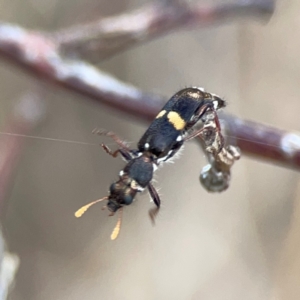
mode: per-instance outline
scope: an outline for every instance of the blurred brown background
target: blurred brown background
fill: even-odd
[[[232,181],[229,190],[221,194],[208,194],[200,185],[198,180],[199,172],[206,162],[196,143],[189,143],[180,159],[158,171],[156,179],[164,203],[155,228],[148,219],[148,210],[152,205],[147,194],[141,195],[133,205],[124,211],[120,237],[114,243],[108,239],[116,221],[96,206],[81,219],[74,219],[74,211],[87,202],[105,196],[110,183],[115,180],[123,164],[122,160],[109,157],[99,147],[42,140],[28,140],[14,179],[13,188],[8,200],[8,209],[3,227],[11,250],[19,255],[21,262],[15,288],[10,297],[14,300],[144,299],[149,300],[157,299],[192,300],[300,299],[300,241],[299,206],[300,186],[297,172],[252,159],[244,156],[233,168]],[[300,90],[300,2],[296,0],[278,2],[275,14],[268,23],[242,20],[213,28],[178,32],[126,52],[98,65],[118,78],[146,90],[169,96],[185,86],[203,86],[209,91],[225,97],[229,103],[227,111],[246,118],[291,130],[299,130]],[[47,116],[31,135],[95,143],[105,140],[111,146],[111,141],[91,135],[92,128],[98,127],[110,129],[135,145],[147,126],[83,98],[45,84],[41,94],[47,108]],[[143,1],[117,0],[110,1],[0,0],[1,19],[30,28],[52,30],[128,10],[141,5]],[[41,83],[9,64],[0,60],[1,124],[6,121],[19,98]]]

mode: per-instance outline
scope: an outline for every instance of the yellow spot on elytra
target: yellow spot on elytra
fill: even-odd
[[[158,115],[157,114],[156,119],[161,118],[166,112],[166,110],[161,110],[163,111],[160,111]]]
[[[169,112],[167,116],[170,123],[178,130],[182,130],[185,126],[186,123],[177,112],[172,111],[170,112]]]

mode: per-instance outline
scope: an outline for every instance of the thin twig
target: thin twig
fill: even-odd
[[[222,119],[227,137],[227,142],[232,145],[238,146],[242,150],[243,154],[247,154],[259,158],[288,167],[296,169],[300,169],[300,133],[296,132],[290,132],[255,122],[246,120],[226,114],[222,114],[220,118]]]
[[[66,88],[71,91],[76,92],[121,111],[140,119],[146,121],[152,120],[165,102],[166,98],[144,93],[138,89],[130,85],[124,83],[81,60],[71,60],[61,56],[58,45],[48,36],[44,34],[36,32],[28,31],[17,26],[3,23],[0,26],[0,55],[35,75],[35,76],[49,80]],[[298,134],[290,133],[263,125],[252,122],[247,122],[235,117],[224,115],[223,118],[229,129],[229,133],[236,142],[236,145],[240,147],[243,153],[252,154],[265,159],[271,159],[275,162],[283,163],[287,167],[300,168],[300,138]],[[230,144],[234,144],[231,140]]]
[[[98,60],[109,57],[128,48],[140,43],[144,43],[157,37],[179,29],[204,27],[218,24],[238,17],[257,16],[271,16],[274,10],[274,0],[266,0],[238,1],[237,3],[217,4],[212,4],[204,6],[201,2],[193,4],[187,1],[174,0],[172,1],[158,1],[144,6],[139,9],[116,16],[104,18],[95,22],[87,24],[64,29],[55,33],[53,37],[56,42],[64,53],[74,53],[83,55],[87,60],[96,55]]]
[[[29,31],[14,25],[1,23],[0,26],[0,57],[6,58],[39,78],[43,78],[56,83],[68,89],[89,97],[96,100],[140,118],[150,120],[155,114],[164,101],[161,97],[144,93],[138,89],[128,84],[124,83],[109,75],[99,70],[93,66],[81,60],[71,60],[60,56],[57,45],[46,36],[41,33]]]

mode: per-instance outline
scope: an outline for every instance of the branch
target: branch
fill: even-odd
[[[235,145],[241,149],[243,153],[263,159],[266,159],[278,164],[278,163],[284,166],[296,169],[300,169],[300,134],[296,132],[291,132],[279,129],[251,121],[241,119],[230,115],[222,114],[220,118],[221,118],[224,124],[228,144]]]
[[[59,48],[57,44],[46,36],[36,32],[28,31],[17,26],[2,23],[0,26],[0,56],[7,59],[38,77],[49,80],[71,91],[76,92],[96,101],[107,105],[144,121],[151,121],[165,102],[166,98],[144,93],[138,89],[130,85],[126,84],[86,63],[80,60],[72,60],[62,57],[59,52]],[[287,167],[300,168],[300,136],[294,133],[290,133],[253,122],[245,121],[233,116],[228,116],[224,114],[222,118],[224,119],[226,127],[231,138],[230,144],[236,145],[240,147],[243,153],[253,155],[265,159],[269,159],[275,162],[280,163]]]
[[[271,16],[274,10],[274,0],[264,0],[240,1],[236,3],[216,4],[205,6],[201,3],[192,4],[187,1],[174,0],[172,1],[162,1],[154,2],[136,10],[112,17],[104,18],[95,22],[84,25],[76,26],[59,31],[53,35],[54,40],[59,46],[64,53],[78,53],[83,55],[89,60],[94,53],[98,60],[109,57],[132,46],[149,41],[155,38],[179,29],[204,27],[213,25],[228,21],[234,18],[252,16]]]
[[[70,90],[104,103],[120,110],[141,118],[150,120],[160,106],[164,103],[164,99],[156,96],[144,93],[138,89],[128,84],[126,84],[103,72],[91,65],[80,60],[72,60],[62,57],[59,52],[55,43],[44,35],[40,33],[26,30],[14,25],[1,23],[0,26],[0,56],[10,61],[36,76],[53,82]]]

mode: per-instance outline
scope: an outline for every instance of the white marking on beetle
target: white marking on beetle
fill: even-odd
[[[300,152],[300,135],[297,133],[286,133],[282,138],[280,142],[281,148],[281,149],[287,157],[292,158],[299,150]]]
[[[153,168],[153,172],[155,172],[158,168],[158,166],[154,163],[152,164]]]
[[[144,149],[149,149],[150,146],[149,143],[145,143],[144,147],[146,148]]]
[[[145,189],[139,185],[135,180],[132,180],[131,184],[130,185],[131,188],[140,192],[141,192]]]
[[[128,160],[122,156],[121,157],[124,162],[128,162]]]
[[[176,152],[170,159],[169,155],[173,153],[173,150],[170,150],[167,155],[161,158],[157,159],[157,163],[158,165],[162,162],[170,163],[174,163],[174,159],[175,159],[179,158],[184,147],[183,144],[180,149],[176,151]]]
[[[180,135],[179,135],[176,140],[178,142],[182,141],[183,139],[184,138]]]
[[[159,164],[164,161],[168,158],[168,154],[167,156],[162,157],[158,159],[157,160],[158,165]]]
[[[201,92],[205,92],[205,89],[202,87],[193,86],[192,88],[194,88],[200,90]]]
[[[119,173],[119,175],[121,178],[124,174],[124,171],[122,169]]]
[[[218,108],[218,103],[219,105],[218,101],[213,101],[213,105],[215,110],[219,109]]]

